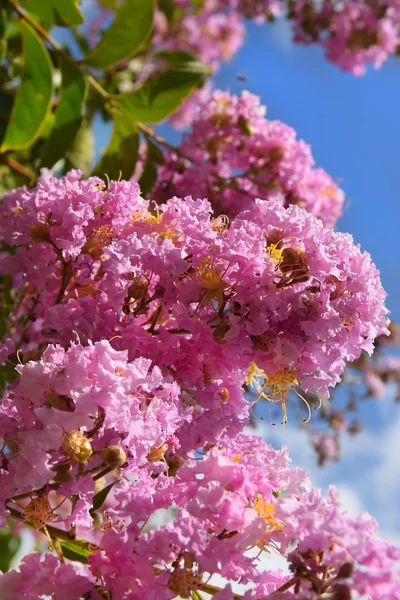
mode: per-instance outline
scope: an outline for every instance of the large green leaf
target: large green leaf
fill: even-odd
[[[21,543],[21,539],[13,532],[11,527],[8,527],[0,529],[0,571],[5,572],[9,569],[12,560],[18,551],[20,547]]]
[[[138,53],[145,45],[151,35],[155,5],[155,0],[126,0],[121,6],[112,25],[108,28],[99,42],[86,57],[86,62],[93,67],[100,69],[107,69],[116,65],[123,60],[131,57]]]
[[[100,491],[96,493],[93,497],[93,508],[88,511],[92,514],[101,507],[107,498],[107,497],[109,493],[115,485],[116,485],[117,481],[113,481],[113,482],[105,487]]]
[[[62,59],[61,65],[62,79],[62,85],[59,104],[57,109],[55,123],[49,138],[44,149],[41,166],[46,167],[52,167],[59,159],[64,157],[73,144],[82,121],[84,103],[86,94],[86,82],[81,70],[71,62]]]
[[[193,89],[199,86],[208,72],[208,67],[194,60],[187,53],[162,54],[163,58],[170,63],[169,68],[150,79],[138,90],[134,92],[115,96],[115,101],[122,112],[135,122],[154,123],[163,120],[175,111],[190,93]]]
[[[92,554],[92,552],[75,543],[72,541],[61,541],[60,544],[64,557],[70,560],[80,562],[85,564],[88,563],[88,558],[86,558]]]
[[[68,27],[81,24],[85,21],[83,15],[79,9],[79,0],[20,0],[21,6],[31,14],[47,28],[49,28],[53,25],[64,26]]]
[[[176,0],[157,0],[158,6],[158,7],[165,15],[169,24],[171,24],[177,11],[177,5],[175,1]]]
[[[116,180],[121,177],[127,179],[132,175],[138,156],[139,138],[136,125],[128,118],[117,110],[114,110],[114,125],[112,135],[108,146],[100,161],[94,170],[93,174],[102,177],[106,174],[112,179]]]
[[[14,101],[13,108],[0,151],[1,152],[8,150],[28,147],[39,135],[49,109],[52,96],[52,67],[49,55],[42,41],[31,27],[26,23],[21,21],[20,26],[22,31],[24,51],[24,67],[22,72],[20,85]]]
[[[85,120],[83,120],[81,127],[77,133],[71,150],[67,153],[65,165],[65,170],[76,169],[82,170],[85,174],[89,172],[94,159],[95,142],[92,129],[91,124]]]
[[[5,37],[7,21],[6,11],[0,5],[0,65],[6,56],[7,50],[7,41]]]
[[[142,174],[139,180],[139,185],[143,196],[146,197],[151,191],[157,178],[157,165],[163,164],[165,161],[164,157],[160,148],[153,143],[149,138],[146,139],[147,145],[146,161],[145,163]]]

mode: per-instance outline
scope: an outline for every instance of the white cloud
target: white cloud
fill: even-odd
[[[393,417],[393,403],[392,406],[392,419],[389,425],[378,431],[365,430],[356,436],[343,435],[341,444],[342,450],[342,459],[323,468],[318,467],[307,433],[290,424],[284,427],[273,427],[265,423],[257,422],[256,429],[249,429],[248,433],[262,436],[268,442],[277,447],[287,444],[294,465],[308,470],[314,486],[319,487],[326,493],[329,483],[334,484],[340,490],[343,508],[354,516],[366,510],[376,517],[380,526],[380,535],[387,539],[400,540],[400,517],[398,506],[400,491],[400,411]]]

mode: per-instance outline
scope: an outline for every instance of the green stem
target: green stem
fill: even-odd
[[[48,42],[61,57],[68,62],[72,63],[76,66],[81,67],[81,65],[76,61],[66,52],[58,44],[48,33],[44,28],[33,19],[17,4],[13,0],[9,0],[9,2],[14,9],[22,19],[26,21],[40,36],[43,39]],[[87,74],[82,71],[82,72],[88,83],[94,89],[104,98],[109,100],[110,96],[106,90],[89,74]]]
[[[59,55],[66,60],[70,61],[75,62],[58,44],[48,33],[45,29],[44,29],[34,20],[17,4],[13,0],[9,0],[10,4],[22,19],[26,21],[43,39],[52,45]]]
[[[91,551],[93,550],[93,544],[85,540],[76,537],[72,537],[65,531],[50,525],[46,525],[47,530],[51,537],[56,539],[70,542],[72,541],[78,546],[84,549]],[[7,506],[7,510],[9,510],[11,516],[14,518],[25,522],[25,524],[31,528],[41,532],[41,533],[45,534],[45,531],[42,529],[36,529],[33,524],[25,520],[23,513],[11,507]]]
[[[202,591],[211,595],[213,595],[218,592],[221,591],[221,588],[214,586],[210,584],[203,584],[201,588]],[[233,593],[233,598],[236,600],[242,600],[242,595],[237,594]]]
[[[183,158],[187,158],[188,160],[192,160],[184,155],[183,155],[181,151],[162,137],[155,133],[153,129],[142,123],[137,123],[138,129],[142,131],[144,135],[151,138],[160,145],[164,147],[177,154]]]

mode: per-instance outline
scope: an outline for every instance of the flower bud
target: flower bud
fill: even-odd
[[[129,285],[128,292],[129,297],[137,300],[144,298],[147,294],[148,289],[150,282],[148,278],[144,275],[138,275],[133,278],[131,284]]]
[[[90,441],[82,432],[78,431],[72,431],[68,432],[64,432],[64,441],[62,445],[63,449],[70,459],[80,463],[86,463],[89,459],[93,453],[93,450]]]
[[[176,475],[179,469],[183,466],[185,461],[184,460],[181,456],[177,455],[174,455],[167,459],[168,467],[168,476],[172,477]]]
[[[124,450],[118,445],[111,445],[102,450],[100,453],[101,456],[106,465],[111,468],[117,468],[122,466],[126,461],[126,454]]]

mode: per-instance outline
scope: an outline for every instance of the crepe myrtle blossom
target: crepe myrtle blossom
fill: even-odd
[[[151,368],[151,360],[142,358],[127,363],[127,352],[115,350],[104,340],[84,347],[73,343],[67,352],[60,346],[48,346],[39,361],[31,361],[17,368],[21,376],[6,391],[2,401],[0,416],[0,435],[3,441],[3,472],[1,476],[2,518],[7,515],[5,499],[46,487],[49,482],[57,482],[59,495],[65,483],[68,490],[71,482],[76,479],[87,485],[82,471],[88,464],[92,470],[108,467],[112,470],[125,464],[125,474],[136,473],[138,469],[145,468],[150,472],[158,469],[157,460],[162,459],[170,447],[177,451],[180,445],[175,433],[184,422],[191,420],[192,408],[184,405],[178,385],[170,378],[164,379],[157,367]]]
[[[67,346],[77,337],[82,344],[107,339],[118,350],[128,350],[129,360],[145,357],[165,375],[173,375],[195,412],[190,431],[212,427],[216,436],[227,425],[240,432],[248,417],[241,385],[255,385],[260,397],[284,404],[286,392],[300,389],[328,395],[328,387],[337,384],[347,360],[355,360],[363,349],[371,354],[375,337],[386,332],[386,309],[378,272],[367,253],[362,253],[348,234],[335,233],[299,206],[284,208],[279,200],[253,202],[250,209],[239,214],[230,224],[223,217],[215,217],[208,201],[174,198],[159,206],[141,198],[135,182],[110,182],[109,188],[97,177],[79,182],[80,172],[72,172],[61,180],[46,176],[33,190],[18,189],[5,196],[0,230],[13,252],[2,251],[1,260],[3,272],[11,274],[17,300],[7,336],[13,339],[22,362],[40,356],[48,342]]]
[[[315,168],[310,148],[303,140],[296,139],[296,132],[284,123],[265,119],[266,110],[258,97],[244,90],[239,97],[217,89],[199,105],[191,130],[183,135],[182,141],[176,152],[168,151],[164,165],[159,166],[157,184],[151,196],[159,201],[175,195],[183,197],[190,190],[195,190],[198,197],[207,197],[217,212],[233,217],[243,210],[251,207],[255,197],[266,199],[278,199],[286,207],[293,204],[300,206],[319,218],[328,226],[332,227],[341,214],[345,194],[322,168]]]
[[[301,43],[319,43],[325,51],[328,60],[356,76],[365,75],[367,64],[371,64],[378,69],[388,58],[396,53],[400,43],[400,5],[398,0],[378,0],[371,2],[364,2],[360,0],[338,3],[332,0],[325,0],[321,2],[310,2],[306,0],[297,0],[292,4],[290,16],[293,20],[294,34],[294,41]]]
[[[400,556],[400,550],[378,538],[376,522],[367,513],[353,519],[341,511],[337,492],[332,487],[326,499],[310,485],[306,472],[291,468],[286,448],[277,451],[259,438],[241,435],[233,439],[225,435],[215,444],[204,447],[202,457],[184,457],[180,468],[167,476],[162,471],[157,475],[144,470],[141,485],[126,476],[111,487],[104,505],[97,508],[92,544],[87,548],[87,565],[60,564],[56,557],[47,555],[43,561],[37,553],[24,558],[19,571],[11,571],[0,577],[1,598],[40,598],[50,594],[57,600],[66,598],[67,588],[74,591],[76,598],[119,598],[123,600],[139,600],[145,592],[153,599],[197,598],[196,592],[222,598],[259,600],[277,597],[289,590],[292,597],[319,599],[335,596],[347,598],[367,596],[391,600],[400,591],[396,571]],[[261,557],[272,552],[286,557],[290,574],[262,568]],[[163,505],[172,509],[172,522],[148,529],[143,525],[155,510]],[[233,595],[231,584],[244,584],[250,591]],[[214,584],[214,575],[222,576],[228,583],[223,590]],[[83,531],[78,523],[74,531],[78,535]],[[49,577],[50,568],[57,573],[57,578]],[[52,528],[53,536],[60,530]]]

